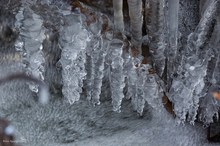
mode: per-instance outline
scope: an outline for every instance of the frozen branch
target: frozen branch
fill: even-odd
[[[3,85],[9,82],[16,80],[22,80],[26,81],[33,82],[38,85],[39,85],[40,89],[39,92],[40,90],[39,95],[39,99],[40,103],[44,104],[48,103],[49,99],[49,90],[47,85],[42,81],[32,76],[29,76],[24,73],[15,73],[17,74],[12,74],[5,77],[1,79],[0,80],[0,85]]]

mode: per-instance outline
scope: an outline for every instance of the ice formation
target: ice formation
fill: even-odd
[[[39,15],[36,14],[33,10],[29,8],[28,4],[24,3],[23,5],[16,16],[17,20],[18,20],[16,26],[19,30],[20,34],[20,39],[21,40],[16,43],[17,50],[22,51],[23,55],[23,60],[27,74],[33,75],[33,76],[42,80],[44,80],[44,70],[45,70],[43,65],[45,61],[42,50],[43,48],[42,43],[45,38],[44,34],[45,30],[42,25],[43,22]],[[33,83],[29,85],[30,89],[35,92],[38,93],[38,85],[37,85]],[[21,45],[25,44],[24,45],[24,46]]]
[[[114,16],[114,28],[116,31],[120,31],[123,32],[124,30],[124,26],[123,11],[123,0],[113,0]]]
[[[86,50],[86,43],[88,36],[87,32],[81,25],[81,17],[79,13],[71,13],[73,12],[67,10],[63,12],[64,18],[64,24],[62,28],[61,29],[61,39],[60,37],[61,45],[61,57],[60,61],[62,66],[62,70],[63,88],[62,90],[63,94],[68,100],[71,104],[80,99],[80,93],[82,92],[83,80],[85,78],[86,74],[85,69],[86,54],[85,48]]]
[[[145,4],[140,0],[135,1],[131,0],[127,0],[128,8],[128,13],[124,15],[123,0],[113,0],[111,9],[114,14],[108,15],[107,10],[97,13],[82,3],[78,3],[76,7],[72,8],[67,2],[52,0],[37,0],[35,1],[22,1],[18,10],[14,12],[16,20],[15,27],[20,32],[15,44],[15,49],[23,54],[24,71],[48,83],[51,89],[56,88],[54,84],[58,84],[57,90],[61,90],[64,97],[72,104],[80,99],[81,93],[85,93],[87,99],[94,105],[99,105],[102,96],[111,96],[112,102],[113,110],[120,112],[122,101],[130,99],[134,109],[142,116],[146,102],[157,110],[162,108],[161,98],[165,93],[173,105],[173,109],[177,119],[181,122],[189,121],[192,125],[197,119],[207,124],[213,122],[213,116],[217,115],[220,106],[218,101],[212,97],[212,92],[219,92],[219,86],[219,29],[220,21],[219,14],[220,0],[149,0],[145,0]],[[34,84],[30,85],[31,90],[37,92],[39,87]]]
[[[150,53],[151,53],[155,68],[155,71],[156,69],[158,75],[162,76],[163,72],[164,74],[165,65],[165,61],[166,57],[164,56],[169,56],[165,52],[167,44],[166,39],[168,38],[166,37],[167,33],[168,33],[166,27],[167,29],[166,12],[167,14],[166,7],[166,0],[146,0],[145,5],[145,20],[146,32],[149,38],[149,40],[148,44]]]
[[[87,60],[86,65],[87,72],[86,81],[86,88],[85,88],[88,101],[89,100],[91,100],[93,105],[99,105],[100,103],[100,98],[102,83],[104,75],[104,69],[107,52],[109,49],[110,41],[106,34],[102,31],[102,26],[105,22],[104,20],[104,16],[100,16],[100,19],[98,19],[92,24],[90,24],[89,29],[92,33],[86,49]]]
[[[127,0],[129,9],[130,24],[131,38],[131,43],[134,48],[131,49],[136,49],[137,52],[138,50],[138,56],[141,55],[142,51],[141,49],[142,39],[142,27],[143,23],[142,8],[142,0],[132,1],[134,0]]]
[[[123,43],[121,40],[117,39],[113,39],[111,42],[110,54],[111,60],[111,69],[110,78],[111,92],[113,108],[113,111],[119,111],[120,113],[120,109],[123,97],[124,97],[123,90],[125,85],[124,82],[125,77],[123,71],[123,64],[124,62],[122,56],[123,47]]]

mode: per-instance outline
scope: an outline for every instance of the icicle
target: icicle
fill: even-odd
[[[93,105],[99,105],[100,103],[99,99],[100,97],[102,83],[104,64],[104,53],[102,49],[104,49],[102,45],[103,44],[103,40],[102,40],[96,36],[96,37],[91,39],[91,43],[90,44],[87,48],[88,61],[88,73],[86,83],[87,81],[87,90],[86,88],[87,95],[87,99],[92,101]],[[88,52],[88,49],[89,50],[91,51]]]
[[[154,61],[156,71],[159,76],[162,76],[165,66],[165,56],[164,51],[166,48],[166,37],[167,33],[166,24],[166,0],[146,0],[145,3],[145,12],[146,30],[149,40],[149,49]]]
[[[101,48],[100,53],[99,51],[99,56],[98,56],[99,58],[96,63],[95,70],[95,75],[96,75],[94,79],[94,83],[92,95],[92,100],[93,104],[95,104],[99,105],[100,103],[99,99],[100,97],[101,92],[102,80],[104,76],[104,65],[106,53],[109,47],[109,42],[106,40],[100,40],[102,41]]]
[[[86,96],[88,101],[90,101],[92,98],[93,82],[94,80],[94,64],[91,56],[87,54],[86,61],[86,66],[85,64],[87,74],[86,77],[85,84]],[[88,44],[89,46],[89,43]]]
[[[135,53],[134,57],[141,55],[142,51],[141,49],[142,41],[142,27],[143,23],[142,8],[142,0],[135,0],[137,1],[132,0],[128,0],[129,11],[130,23],[130,28],[132,36],[131,42],[133,47],[131,48],[137,53]]]
[[[151,74],[149,71],[149,69],[152,69],[151,65],[147,64],[145,66],[146,80],[144,86],[144,95],[145,99],[149,105],[153,107],[155,110],[159,110],[159,112],[162,106],[162,90],[160,89],[160,85],[158,83],[159,81],[157,80],[160,80],[156,74]]]
[[[123,9],[122,11],[123,7],[123,0],[113,0],[114,16],[114,27],[115,31],[118,31],[123,32],[124,30],[124,26],[123,13]]]
[[[92,101],[93,91],[94,87],[95,69],[96,65],[95,64],[98,59],[97,60],[98,55],[97,55],[100,49],[100,40],[98,36],[100,36],[101,29],[100,24],[97,23],[97,20],[94,20],[96,21],[88,24],[89,25],[88,27],[91,33],[90,36],[90,40],[88,43],[86,50],[86,71],[87,73],[85,82],[85,86],[86,96],[88,101]],[[99,100],[94,101],[93,105],[99,104]],[[98,98],[96,97],[96,99],[100,99]],[[94,92],[95,94],[95,91]]]
[[[44,68],[43,63],[44,65],[45,61],[42,50],[42,43],[45,38],[44,32],[45,30],[42,25],[43,22],[40,16],[36,14],[28,7],[24,8],[21,8],[19,12],[16,16],[16,17],[18,21],[15,25],[20,29],[20,35],[21,33],[20,39],[24,41],[25,42],[17,42],[17,46],[19,44],[24,44],[23,56],[23,60],[27,62],[26,67],[25,65],[26,71],[27,73],[32,75],[37,78],[44,80]],[[34,92],[38,92],[38,85],[34,84],[29,84],[29,88]]]
[[[108,20],[105,21],[105,16],[103,15],[93,23],[92,23],[88,26],[93,36],[86,49],[87,55],[87,78],[85,82],[86,82],[86,91],[87,99],[92,101],[90,102],[92,102],[94,106],[100,104],[99,98],[100,99],[101,90],[104,74],[105,59],[109,48],[109,40],[105,38],[107,38],[107,34],[103,30],[103,25],[108,25]]]
[[[82,83],[86,75],[84,63],[85,64],[86,59],[85,61],[86,56],[85,53],[86,46],[86,42],[88,39],[88,35],[86,31],[86,30],[81,27],[81,15],[79,14],[74,14],[70,12],[68,14],[66,11],[62,11],[64,15],[64,20],[66,24],[61,30],[61,35],[62,37],[60,41],[61,42],[62,50],[60,62],[61,62],[62,68],[63,89],[62,90],[63,94],[68,100],[70,104],[73,104],[74,102],[79,100],[82,89],[83,84]]]
[[[172,77],[172,76],[176,71],[176,69],[174,63],[175,60],[178,47],[178,36],[179,32],[178,27],[178,23],[179,5],[179,0],[168,0],[168,14],[167,18],[168,32],[169,37],[168,42],[169,43],[167,51],[167,59],[168,57],[167,66],[167,89],[169,89],[171,85]]]
[[[103,36],[103,47],[106,46],[105,49],[106,47],[105,52],[106,50],[105,59],[103,73],[102,86],[101,91],[102,89],[102,93],[101,96],[103,100],[106,99],[112,98],[111,97],[110,83],[111,73],[111,60],[112,60],[111,56],[109,56],[110,53],[108,52],[111,52],[110,47],[111,40],[113,39],[113,32],[111,31],[105,31]],[[106,20],[108,20],[108,27],[109,25],[109,21],[110,20],[106,19],[107,17],[104,17],[103,22],[105,22],[104,25],[105,23],[106,25]]]
[[[137,98],[138,100],[137,93],[137,81],[138,77],[137,72],[137,68],[136,66],[132,64],[131,69],[130,67],[129,72],[127,77],[128,83],[127,82],[128,86],[127,84],[128,87],[128,91],[126,97],[127,95],[127,99],[131,98],[131,101],[134,111],[137,111]]]
[[[143,64],[138,68],[137,72],[138,76],[137,81],[137,103],[136,108],[137,106],[137,111],[140,115],[141,116],[143,115],[143,111],[145,104],[145,83],[147,79],[147,74],[149,67],[148,69],[148,65],[144,64]]]
[[[102,72],[101,72],[98,74],[97,74],[101,68],[103,60],[102,60],[100,51],[101,51],[102,48],[101,47],[102,40],[99,39],[94,33],[95,37],[92,37],[90,43],[89,41],[88,45],[86,49],[87,55],[86,67],[87,69],[86,84],[86,91],[87,99],[92,101],[93,105],[99,105],[99,95],[101,91],[101,87],[102,76]],[[96,84],[95,86],[95,78],[99,80],[97,81],[96,82],[97,86]],[[100,61],[102,62],[99,62]]]
[[[198,108],[199,98],[199,94],[201,93],[204,86],[204,78],[206,74],[207,61],[204,61],[204,64],[200,64],[201,59],[200,61],[197,57],[193,56],[195,60],[199,60],[194,63],[190,65],[186,64],[183,74],[183,76],[181,76],[176,79],[174,79],[168,96],[170,100],[174,103],[174,110],[176,115],[181,121],[185,121],[186,120],[186,116],[188,113],[188,120],[192,123],[193,123],[196,117]]]
[[[129,54],[129,49],[125,49],[127,50],[124,50],[122,55],[124,62],[123,68],[124,72],[123,70],[125,77],[125,95],[126,99],[130,99],[132,96],[132,94],[130,90],[129,89],[130,87],[128,86],[132,84],[128,84],[133,82],[131,80],[129,83],[130,77],[129,79],[129,74],[134,70],[132,61],[133,61],[130,52]],[[129,42],[124,40],[125,46],[125,48],[129,48],[129,45],[131,44],[127,43]],[[136,82],[136,80],[133,81]]]
[[[124,73],[126,77],[126,87],[127,91],[126,95],[126,99],[130,99],[131,97],[131,101],[133,108],[133,110],[138,112],[141,117],[143,113],[144,103],[145,105],[144,93],[143,88],[146,77],[146,71],[144,67],[144,65],[138,66],[135,65],[137,64],[136,62],[137,58],[133,57],[131,57],[129,53],[124,53]]]
[[[169,36],[169,53],[167,54],[171,55],[171,61],[173,57],[174,59],[176,54],[177,48],[178,32],[178,20],[179,4],[179,0],[168,0],[168,20]]]
[[[90,74],[90,78],[88,78],[89,84],[90,86],[88,92],[88,100],[90,97],[93,104],[94,105],[99,105],[100,103],[99,99],[100,97],[102,82],[103,75],[104,63],[104,58],[102,50],[103,49],[101,44],[103,43],[102,40],[100,40],[97,42],[98,44],[97,48],[92,48],[95,50],[92,52],[92,56],[90,56],[92,60],[91,59],[91,64],[90,69],[92,73]]]
[[[109,54],[111,58],[111,73],[110,77],[111,89],[112,102],[113,106],[113,111],[115,111],[120,112],[120,111],[122,100],[124,97],[123,90],[125,86],[124,80],[125,78],[123,71],[123,64],[124,62],[122,56],[123,47],[123,43],[121,40],[117,39],[113,39],[110,46],[110,54]]]

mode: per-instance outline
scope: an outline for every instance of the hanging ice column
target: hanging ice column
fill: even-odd
[[[80,93],[82,92],[83,81],[86,75],[85,68],[84,63],[85,65],[86,55],[85,57],[86,52],[85,51],[88,38],[87,30],[83,29],[81,19],[81,15],[77,13],[72,13],[70,9],[66,11],[61,11],[64,15],[64,25],[62,29],[61,27],[61,36],[60,40],[62,53],[61,52],[61,57],[60,61],[62,66],[62,71],[63,87],[62,91],[64,96],[68,99],[69,103],[72,104],[76,101],[78,101],[80,97]]]
[[[142,45],[142,27],[143,23],[142,8],[142,0],[128,0],[129,11],[130,23],[131,36],[132,52],[132,56],[138,59],[137,60],[137,61],[141,59],[137,57],[140,57],[142,53],[141,47]],[[140,63],[139,61],[138,63]]]
[[[45,70],[43,65],[45,61],[42,50],[43,49],[42,44],[43,40],[45,39],[45,35],[44,34],[45,30],[43,26],[42,25],[43,22],[39,15],[35,14],[33,10],[29,9],[31,8],[27,6],[26,7],[22,7],[16,16],[17,21],[15,25],[19,28],[20,32],[20,36],[18,41],[16,43],[17,50],[18,49],[23,52],[23,61],[25,65],[25,71],[28,73],[41,80],[44,80],[44,72]],[[38,91],[38,85],[34,84],[29,84],[30,89],[35,92],[37,93]],[[24,46],[21,45],[24,44]]]
[[[124,60],[124,72],[126,79],[126,88],[127,90],[126,95],[126,99],[131,99],[132,107],[133,105],[133,110],[138,112],[141,116],[142,115],[145,102],[143,92],[143,88],[145,81],[146,77],[146,73],[143,65],[139,66],[137,66],[135,62],[135,58],[130,56],[131,53],[127,53],[124,50],[123,54]],[[131,48],[129,48],[129,52],[131,51]],[[142,71],[143,70],[145,71]]]
[[[165,53],[164,54],[167,45],[166,44],[167,37],[166,18],[166,0],[146,0],[145,3],[145,16],[146,32],[148,36],[149,40],[149,42],[148,44],[150,52],[153,58],[154,66],[158,75],[161,76],[163,74],[165,66],[165,58],[166,60]]]
[[[86,66],[87,72],[86,81],[86,89],[85,87],[87,98],[90,102],[91,99],[93,105],[99,105],[100,103],[100,98],[102,83],[104,75],[104,68],[105,58],[109,49],[109,45],[110,41],[107,39],[106,34],[102,32],[102,27],[103,23],[107,23],[109,22],[104,22],[103,20],[105,16],[100,16],[98,20],[97,21],[89,25],[89,28],[92,33],[92,36],[89,43],[88,44],[86,49],[87,55],[87,61]]]
[[[177,49],[178,32],[178,18],[179,4],[179,0],[168,0],[168,20],[169,36],[169,42],[170,48],[169,53],[173,59],[174,56],[175,57]]]
[[[128,83],[128,93],[127,95],[130,99],[131,97],[131,102],[134,110],[138,112],[140,116],[142,116],[145,103],[145,101],[144,88],[147,75],[147,68],[145,64],[143,64],[139,67],[136,67],[134,64],[129,71],[130,72],[127,77]]]
[[[168,41],[169,43],[167,51],[167,56],[168,60],[167,65],[167,81],[168,85],[167,86],[169,90],[171,83],[173,72],[174,74],[176,70],[174,62],[175,62],[176,55],[178,44],[178,36],[179,32],[178,27],[178,20],[179,4],[179,0],[168,0],[168,14],[167,18],[168,32],[169,37]]]
[[[146,102],[151,106],[158,112],[162,107],[162,103],[161,99],[162,95],[162,89],[161,91],[158,82],[159,79],[157,75],[156,74],[152,74],[148,71],[153,68],[148,64],[142,64],[138,67],[133,66],[130,70],[129,68],[129,73],[127,77],[128,82],[127,85],[128,91],[126,96],[130,98],[131,98],[132,105],[134,110],[138,112],[141,117],[143,114],[143,110],[145,106],[145,102]]]
[[[110,66],[110,79],[111,95],[112,99],[113,111],[115,111],[120,112],[121,110],[122,99],[124,98],[123,89],[124,91],[125,83],[124,67],[123,50],[124,44],[122,43],[124,42],[117,38],[114,38],[111,43],[111,46],[109,52],[109,60],[111,60]],[[114,31],[115,35],[120,35],[118,36],[122,35],[117,33],[120,32],[122,33],[124,30],[123,10],[123,0],[113,0],[114,16]]]
[[[122,56],[123,46],[123,42],[120,40],[115,38],[111,41],[110,50],[109,57],[110,55],[111,61],[111,67],[110,80],[111,86],[110,84],[111,90],[111,94],[113,107],[113,111],[121,112],[120,111],[122,100],[124,97],[123,90],[125,86],[124,80],[125,78],[123,70],[123,64],[124,62]]]
[[[152,69],[151,65],[147,64],[142,66],[145,71],[145,75],[146,74],[144,86],[143,85],[144,97],[145,101],[152,107],[153,107],[156,112],[160,112],[163,107],[162,102],[163,91],[161,87],[160,80],[161,80],[156,73],[152,74],[150,71],[150,69]]]
[[[114,16],[114,29],[117,31],[123,32],[124,31],[124,27],[123,12],[123,0],[113,0]]]

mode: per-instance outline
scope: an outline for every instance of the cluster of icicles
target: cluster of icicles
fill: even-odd
[[[142,10],[142,0],[127,0],[129,8],[131,42],[123,35],[124,29],[124,23],[122,9],[122,0],[113,0],[114,18],[113,26],[107,16],[97,12],[93,12],[93,16],[89,17],[81,13],[78,8],[71,12],[71,7],[61,1],[46,0],[44,1],[34,1],[28,2],[24,1],[16,15],[16,21],[15,26],[19,30],[20,34],[15,46],[17,50],[21,52],[23,56],[24,68],[27,73],[46,81],[53,85],[53,79],[62,83],[62,92],[64,96],[71,104],[80,99],[80,96],[85,88],[86,98],[95,105],[99,105],[100,101],[101,93],[111,94],[113,110],[120,112],[122,102],[123,98],[130,99],[135,110],[141,115],[146,101],[154,107],[162,105],[161,99],[164,91],[174,105],[174,111],[177,117],[182,121],[188,120],[193,124],[197,117],[198,109],[200,120],[206,123],[212,122],[213,116],[218,112],[219,102],[212,98],[209,91],[216,89],[220,81],[218,76],[219,66],[218,43],[214,38],[218,38],[219,17],[214,26],[212,23],[216,18],[219,5],[219,0],[212,0],[209,2],[205,0],[201,0],[199,6],[197,0],[183,2],[171,0],[145,0],[146,33],[149,37],[142,37],[142,30],[143,21]],[[147,44],[149,48],[155,70],[158,74],[151,74],[148,70],[152,68],[151,64],[142,64],[143,57],[141,54],[141,48],[144,38],[148,38]],[[187,9],[194,6],[199,7],[201,20],[198,23],[191,18],[195,17],[197,10],[193,8],[190,10],[189,17],[180,19],[177,17],[183,17],[188,10]],[[35,92],[38,92],[38,86],[34,84],[30,84],[30,89]],[[166,80],[163,91],[160,86],[162,76]],[[209,40],[206,39],[211,30],[215,32]],[[61,81],[56,73],[61,67]],[[182,31],[178,28],[181,23],[188,24],[185,26],[181,26]],[[206,41],[213,42],[207,46]],[[213,86],[208,86],[211,81]],[[61,56],[57,55],[60,50]],[[49,72],[47,67],[51,67]],[[214,68],[211,64],[215,64]]]
[[[106,87],[104,90],[111,90],[106,94],[111,94],[113,109],[115,111],[120,112],[122,101],[125,96],[131,99],[134,109],[141,115],[142,115],[145,103],[145,101],[152,102],[159,97],[159,88],[155,76],[149,73],[150,65],[148,64],[143,64],[139,66],[135,66],[135,61],[138,62],[130,54],[130,45],[129,43],[123,35],[117,34],[113,31],[104,31],[102,27],[110,23],[107,17],[101,14],[96,13],[97,20],[88,25],[87,30],[81,26],[82,22],[81,14],[76,13],[72,13],[64,16],[68,22],[69,26],[63,27],[62,36],[62,52],[60,61],[62,65],[63,90],[63,95],[68,99],[71,104],[80,99],[79,98],[82,91],[82,87],[84,87],[87,99],[92,102],[93,105],[99,105],[100,103],[101,91]]]
[[[81,14],[79,9],[72,11],[66,7],[57,9],[56,5],[48,7],[47,10],[52,12],[56,11],[57,15],[56,17],[61,19],[57,26],[59,29],[59,36],[58,45],[61,50],[61,55],[60,59],[56,64],[61,65],[62,83],[62,92],[64,97],[72,104],[80,99],[81,94],[84,88],[88,100],[94,105],[100,105],[101,90],[108,90],[111,95],[113,108],[113,111],[121,112],[120,111],[123,98],[130,99],[135,110],[141,115],[143,114],[144,105],[146,101],[154,106],[158,106],[160,102],[154,103],[161,96],[157,82],[157,76],[148,72],[152,67],[148,64],[139,64],[143,58],[139,57],[140,59],[132,57],[131,55],[130,43],[123,34],[117,34],[112,30],[104,31],[104,26],[107,25],[110,27],[111,23],[105,15],[96,12],[97,20],[86,26],[82,23],[86,20],[85,15]],[[18,30],[19,28],[20,35],[15,45],[17,51],[22,53],[24,65],[24,70],[28,73],[42,80],[45,80],[46,60],[44,50],[47,49],[44,44],[45,41],[50,41],[52,32],[44,26],[46,20],[37,12],[41,6],[46,4],[41,2],[38,7],[33,4],[24,2],[22,5],[16,16],[17,21],[15,25]],[[30,89],[35,92],[38,92],[38,85],[34,84],[29,84]]]

